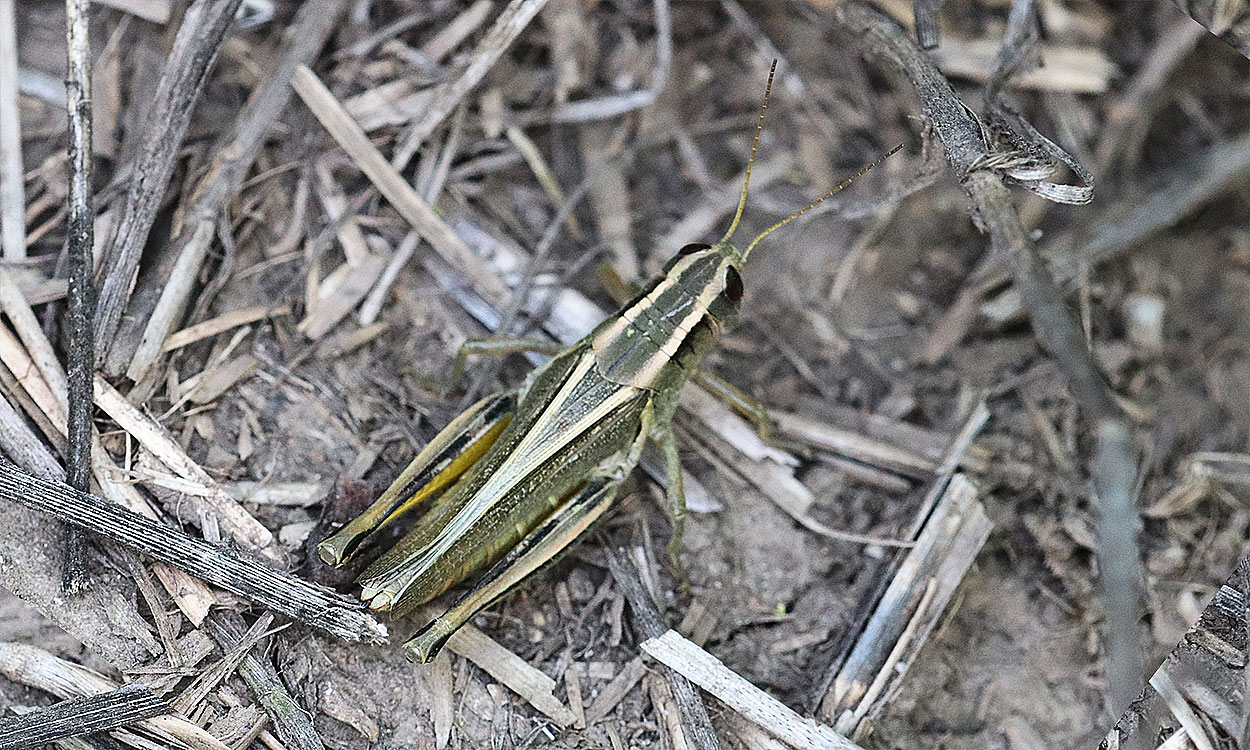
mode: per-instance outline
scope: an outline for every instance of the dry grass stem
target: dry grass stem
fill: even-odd
[[[392,163],[398,169],[404,169],[422,145],[472,88],[476,86],[504,52],[544,6],[548,0],[510,0],[509,4],[499,15],[490,29],[475,49],[471,59],[459,76],[435,89],[419,118],[407,128],[398,145]]]
[[[88,25],[88,0],[66,0],[67,76],[66,85],[69,133],[67,153],[70,169],[69,177],[66,255],[69,269],[66,320],[68,330],[66,482],[79,491],[88,491],[91,473],[92,423],[91,379],[95,363],[94,342],[94,317],[95,291],[92,283],[94,238],[96,215],[92,191],[93,159],[92,64]],[[62,582],[67,592],[77,593],[88,585],[86,563],[86,540],[76,532],[70,532],[66,539]]]
[[[21,129],[18,100],[18,71],[15,0],[0,0],[0,253],[6,261],[26,258],[25,201],[24,174],[21,144]]]

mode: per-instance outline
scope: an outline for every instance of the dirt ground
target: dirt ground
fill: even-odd
[[[1115,721],[1108,703],[1091,422],[1025,314],[1000,315],[1011,276],[986,284],[990,241],[969,216],[969,201],[906,78],[871,59],[835,21],[834,2],[672,2],[671,65],[654,102],[590,122],[553,122],[560,104],[650,88],[661,52],[652,3],[551,0],[418,152],[403,175],[424,187],[453,143],[438,212],[477,251],[490,240],[532,253],[556,214],[551,188],[569,196],[592,166],[609,176],[578,205],[535,275],[535,286],[564,284],[611,308],[592,261],[607,260],[624,277],[652,274],[674,250],[674,227],[694,227],[680,242],[714,241],[728,223],[736,190],[771,59],[782,58],[759,151],[758,173],[738,238],[751,237],[902,142],[903,151],[813,212],[765,239],[746,266],[743,317],[704,365],[773,410],[867,434],[909,435],[945,447],[981,400],[991,413],[965,465],[994,528],[934,633],[861,744],[867,748],[1095,748]],[[1009,182],[1022,221],[1042,255],[1073,269],[1066,294],[1101,372],[1134,419],[1145,592],[1141,634],[1147,674],[1164,659],[1250,546],[1250,149],[1250,62],[1169,3],[1036,2],[1045,66],[1005,87],[1024,118],[1097,176],[1092,203],[1060,206]],[[463,281],[423,243],[399,270],[372,324],[351,313],[313,338],[299,322],[336,294],[328,280],[349,263],[333,215],[348,210],[372,250],[389,259],[410,228],[294,96],[228,208],[229,247],[214,244],[180,327],[259,305],[284,308],[160,357],[156,375],[136,388],[120,367],[104,370],[281,540],[290,570],[354,594],[350,576],[326,569],[311,546],[362,497],[376,495],[473,395],[522,381],[530,365],[522,356],[476,360],[458,381],[449,365],[463,341],[486,335]],[[571,552],[475,620],[481,630],[557,681],[556,696],[567,703],[571,664],[586,706],[638,655],[639,637],[601,551],[608,542],[647,549],[670,622],[697,621],[702,644],[730,668],[807,717],[817,712],[833,664],[896,559],[882,548],[835,540],[806,530],[732,466],[724,440],[684,412],[676,420],[684,467],[721,507],[692,514],[685,537],[685,583],[662,563],[670,531],[657,484],[637,471],[608,517]],[[441,748],[434,716],[449,709],[451,747],[672,747],[657,664],[606,717],[584,729],[561,729],[459,655],[416,668],[395,647],[421,623],[392,621],[390,646],[347,645],[295,626],[274,637],[266,651],[330,748]],[[456,0],[353,2],[311,67],[359,120],[374,116],[368,138],[389,158],[421,111],[408,97],[461,73],[503,2],[449,52],[431,58],[429,45],[473,4]],[[279,2],[272,18],[229,35],[197,107],[117,340],[134,344],[169,272],[168,245],[186,201],[247,96],[269,72],[295,8]],[[140,116],[177,24],[155,24],[101,4],[94,7],[98,209],[118,208]],[[934,475],[880,467],[876,482],[805,446],[795,474],[815,498],[810,517],[835,530],[893,538],[909,528]],[[24,265],[52,279],[62,271],[64,111],[29,85],[20,99],[29,229],[49,223]],[[976,112],[1007,25],[1009,2],[949,0],[935,57],[968,107]],[[18,4],[19,64],[27,82],[64,75],[63,11],[55,2]],[[112,668],[14,597],[0,601],[0,640],[29,643],[109,672]],[[728,746],[758,747],[730,709],[709,700],[713,723]],[[1203,197],[1172,220],[1139,209],[1167,191]],[[298,488],[299,504],[254,503],[246,482]],[[6,705],[44,705],[48,696],[0,679]],[[105,446],[119,461],[134,448],[104,417]],[[1212,159],[1235,163],[1234,177],[1204,190]],[[1218,454],[1222,472],[1200,484],[1193,467]],[[57,342],[58,303],[36,307]],[[909,3],[885,2],[887,13],[909,20]],[[1086,248],[1113,248],[1091,262]]]

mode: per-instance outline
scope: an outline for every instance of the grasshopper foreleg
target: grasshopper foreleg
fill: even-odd
[[[454,359],[451,379],[453,383],[459,381],[465,374],[469,357],[485,355],[500,356],[511,354],[532,352],[554,356],[565,350],[565,345],[551,339],[532,337],[511,338],[507,337],[491,337],[479,339],[468,339],[460,346]]]

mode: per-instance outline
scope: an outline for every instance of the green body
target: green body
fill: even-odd
[[[655,440],[664,450],[668,475],[667,498],[673,524],[670,552],[677,560],[686,516],[680,464],[671,425],[680,392],[723,329],[737,316],[743,292],[741,272],[746,258],[764,236],[816,206],[851,182],[846,181],[817,201],[761,232],[740,252],[729,242],[741,219],[775,68],[774,60],[737,211],[725,236],[714,245],[694,244],[683,246],[642,293],[579,341],[533,372],[518,392],[495,394],[470,407],[430,442],[375,504],[320,545],[322,557],[330,564],[344,563],[365,537],[397,521],[415,506],[431,499],[433,505],[397,545],[368,568],[361,577],[362,596],[372,607],[402,612],[433,597],[487,565],[492,566],[467,593],[405,644],[410,655],[428,662],[461,625],[573,542],[611,503],[621,482],[637,463],[646,440]]]
[[[475,404],[438,435],[368,511],[320,544],[324,560],[335,565],[348,559],[365,536],[394,522],[426,499],[434,502],[403,539],[361,574],[362,595],[373,607],[401,613],[440,594],[484,566],[495,565],[468,594],[418,634],[407,646],[420,660],[429,660],[459,626],[565,547],[610,505],[618,486],[636,464],[647,438],[655,439],[666,451],[675,546],[679,544],[685,510],[671,422],[679,393],[724,326],[736,316],[742,294],[740,253],[725,240],[714,245],[686,245],[639,296],[603,321],[593,332],[534,371],[517,393],[496,394]]]

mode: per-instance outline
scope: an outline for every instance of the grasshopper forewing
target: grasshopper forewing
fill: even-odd
[[[367,536],[392,524],[421,502],[430,501],[430,507],[402,539],[361,574],[362,597],[371,607],[401,614],[434,597],[488,564],[493,566],[468,593],[404,644],[411,657],[428,662],[459,627],[574,541],[611,504],[622,481],[636,465],[645,442],[651,438],[664,449],[667,459],[669,512],[673,522],[672,553],[679,552],[685,509],[678,456],[671,425],[680,391],[721,331],[736,318],[743,295],[742,272],[745,260],[760,239],[849,184],[850,179],[819,200],[761,233],[741,252],[729,242],[742,216],[774,74],[770,74],[737,211],[728,232],[716,244],[689,244],[681,248],[643,291],[581,340],[533,371],[519,390],[490,396],[473,405],[438,434],[370,508],[320,544],[322,558],[335,566],[348,560]]]

